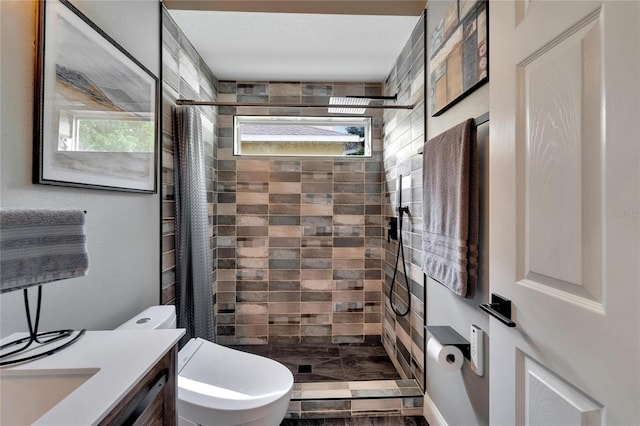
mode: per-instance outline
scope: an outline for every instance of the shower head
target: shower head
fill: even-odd
[[[331,105],[342,105],[339,107],[329,107],[328,111],[329,113],[348,114],[365,114],[366,108],[370,105],[372,101],[387,101],[385,100],[397,101],[398,96],[397,93],[393,96],[371,95],[368,96],[364,95],[347,95],[339,97],[330,96],[329,103]],[[380,105],[380,102],[376,103]],[[353,107],[349,106],[353,105]]]

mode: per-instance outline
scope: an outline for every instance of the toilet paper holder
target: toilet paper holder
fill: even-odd
[[[450,326],[425,326],[425,328],[442,346],[454,346],[458,348],[466,359],[470,359],[470,342],[458,333]]]

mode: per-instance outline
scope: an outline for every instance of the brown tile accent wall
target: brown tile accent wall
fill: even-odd
[[[411,111],[397,110],[384,110],[384,177],[388,190],[385,194],[385,221],[398,214],[396,200],[396,181],[399,175],[403,175],[403,205],[409,207],[411,215],[403,220],[404,251],[407,262],[412,301],[411,313],[404,317],[397,317],[386,302],[383,316],[383,342],[393,361],[406,378],[415,378],[424,390],[424,323],[425,291],[421,263],[422,203],[422,156],[418,154],[424,144],[424,80],[425,76],[424,35],[424,16],[418,23],[384,84],[384,95],[398,94],[399,103],[414,103],[418,106]],[[384,239],[384,274],[383,293],[386,300],[390,289],[397,249],[397,242]],[[405,279],[400,263],[394,291],[394,301],[400,311],[405,310],[407,302]]]
[[[163,105],[162,128],[162,289],[162,304],[174,304],[175,295],[174,204],[173,166],[174,156],[172,118],[172,108],[178,98],[205,100],[215,99],[217,95],[217,80],[183,33],[177,26],[167,11],[163,7],[162,56],[163,64],[162,99]],[[217,201],[216,187],[217,137],[215,108],[203,106],[200,110],[202,115],[203,129],[203,137],[207,155],[206,164],[207,193],[209,217],[209,235],[211,239],[211,249],[215,266],[216,252]],[[213,281],[215,303],[215,292],[216,272],[214,268]]]
[[[233,114],[286,115],[327,115],[326,109],[221,107],[219,111],[218,190],[218,306],[216,311],[218,342],[228,344],[363,342],[368,335],[380,335],[381,331],[382,227],[382,123],[380,110],[367,111],[373,118],[373,158],[283,157],[233,157]],[[242,82],[220,81],[218,86],[220,101],[292,102],[327,102],[331,94],[377,95],[381,94],[381,84],[355,83]]]

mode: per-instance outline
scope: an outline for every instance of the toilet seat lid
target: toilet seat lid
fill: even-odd
[[[291,390],[293,383],[293,375],[286,367],[270,359],[232,349],[199,338],[190,340],[179,353],[178,396],[181,401],[203,407],[221,410],[246,410],[261,407],[279,399]]]

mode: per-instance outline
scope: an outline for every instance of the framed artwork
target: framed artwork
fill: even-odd
[[[488,0],[453,0],[445,2],[434,2],[429,4],[428,14],[431,23],[428,27],[427,41],[429,70],[429,99],[431,106],[432,116],[438,116],[483,84],[488,81]]]
[[[39,3],[38,50],[34,104],[34,183],[139,192],[155,193],[157,189],[158,115],[159,84],[157,78],[137,60],[66,0],[44,0]]]

